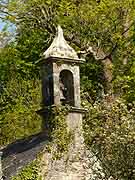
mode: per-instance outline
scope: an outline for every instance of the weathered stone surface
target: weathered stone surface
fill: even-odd
[[[45,58],[48,58],[53,56],[55,57],[70,58],[74,59],[78,59],[78,56],[74,49],[68,45],[68,44],[65,40],[63,35],[63,31],[61,27],[59,26],[58,26],[56,35],[50,47],[45,51],[43,55],[44,55]]]
[[[62,70],[67,70],[71,72],[73,76],[73,80],[74,94],[74,106],[76,107],[80,107],[80,77],[79,66],[77,65],[65,64],[63,63],[59,65],[60,64],[54,63],[53,64],[53,80],[54,96],[54,104],[56,105],[60,105],[60,72],[62,72]]]
[[[45,151],[43,157],[41,167],[42,165],[42,172],[41,172],[43,180],[94,180],[101,180],[104,176],[101,169],[99,161],[97,161],[97,159],[93,154],[89,152],[85,146],[84,141],[84,139],[82,133],[82,114],[76,113],[70,113],[67,117],[68,127],[69,129],[74,131],[74,138],[72,142],[69,147],[68,153],[67,153],[59,160],[54,160],[53,157],[53,151],[55,151],[55,147],[51,154],[47,152],[49,151]]]
[[[65,103],[71,105],[71,106],[80,107],[80,75],[79,64],[85,62],[85,60],[83,59],[79,59],[77,54],[73,48],[69,46],[65,39],[64,40],[63,31],[60,26],[58,26],[55,38],[50,46],[44,53],[42,57],[38,62],[38,65],[39,63],[41,67],[42,87],[42,91],[43,99],[42,101],[44,106],[65,104]],[[67,96],[66,98],[66,93],[62,94],[62,89],[66,91],[67,90]],[[63,75],[65,72],[65,78]],[[62,78],[63,76],[63,82],[62,80],[61,76]],[[64,99],[64,103],[63,102]]]

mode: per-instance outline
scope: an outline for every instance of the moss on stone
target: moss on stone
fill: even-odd
[[[38,154],[38,157],[30,163],[23,168],[17,175],[12,177],[11,180],[41,180],[41,174],[40,176],[41,168],[41,161],[42,153]]]
[[[58,159],[62,157],[62,155],[68,151],[69,144],[71,143],[72,136],[72,132],[68,130],[66,119],[66,117],[70,109],[70,107],[68,106],[59,106],[51,108],[51,114],[49,120],[49,132],[51,139],[52,137],[53,142],[51,142],[48,146],[49,152],[51,149],[51,153],[53,150],[53,157],[54,159]]]

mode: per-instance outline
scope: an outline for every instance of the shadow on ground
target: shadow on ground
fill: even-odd
[[[18,140],[15,142],[6,146],[6,147],[2,149],[3,154],[2,159],[3,178],[5,180],[9,180],[11,176],[13,176],[23,168],[21,167],[23,167],[36,158],[37,154],[42,151],[45,146],[49,141],[48,137],[43,133],[40,133],[29,137],[26,139]]]

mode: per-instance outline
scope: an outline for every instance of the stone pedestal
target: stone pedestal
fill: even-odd
[[[42,163],[43,161],[42,170],[42,180],[80,180],[84,179],[84,172],[83,165],[81,162],[83,151],[83,146],[82,148],[84,141],[83,143],[82,128],[82,116],[85,111],[83,110],[85,109],[77,108],[71,108],[70,112],[69,113],[66,118],[68,130],[73,132],[73,138],[71,144],[69,145],[69,149],[61,159],[54,160],[53,157],[53,153],[50,153],[46,151],[43,156]]]
[[[100,173],[100,177],[98,177],[98,175],[99,171],[102,171],[96,157],[86,149],[83,136],[82,123],[82,117],[85,110],[81,108],[78,108],[72,107],[69,113],[66,118],[67,122],[67,128],[71,131],[73,132],[73,138],[70,145],[69,146],[68,152],[65,152],[65,153],[61,159],[54,160],[53,157],[53,153],[50,153],[46,150],[44,153],[42,160],[42,165],[41,163],[42,170],[41,174],[42,176],[42,180],[96,180],[101,180],[101,174],[103,173]],[[94,173],[97,171],[98,173]]]

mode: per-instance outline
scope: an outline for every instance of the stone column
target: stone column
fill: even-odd
[[[0,153],[0,180],[3,180],[2,175],[2,156],[3,152],[1,150]]]

